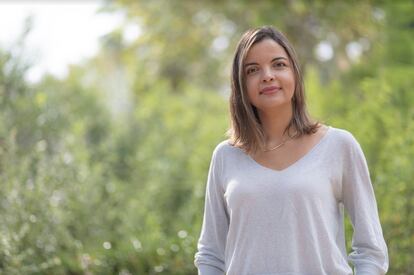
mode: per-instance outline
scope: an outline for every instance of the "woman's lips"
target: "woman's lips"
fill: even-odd
[[[268,86],[270,87],[266,87],[261,90],[260,89],[260,94],[272,94],[277,92],[282,89],[280,88],[282,87],[274,86]]]

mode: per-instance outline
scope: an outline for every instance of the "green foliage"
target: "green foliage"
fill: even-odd
[[[120,273],[149,274],[161,269],[167,273],[186,274],[194,272],[194,265],[187,260],[193,257],[194,245],[199,229],[196,222],[202,217],[197,206],[204,193],[204,184],[211,152],[217,142],[223,139],[227,124],[225,99],[214,93],[203,91],[191,86],[185,87],[181,93],[168,93],[168,86],[161,81],[146,92],[136,97],[135,111],[126,116],[127,123],[114,123],[96,90],[81,83],[85,70],[74,68],[68,79],[62,82],[48,78],[36,87],[23,87],[21,95],[14,100],[26,108],[4,108],[2,118],[8,115],[9,121],[3,119],[1,167],[1,178],[2,186],[0,215],[2,215],[0,253],[0,270],[6,274],[81,274],[85,273],[108,274]],[[19,80],[24,83],[22,71]]]
[[[414,157],[414,96],[412,91],[414,77],[413,3],[407,2],[400,4],[364,1],[350,3],[318,1],[260,1],[253,5],[249,2],[139,1],[122,0],[115,3],[113,9],[126,9],[130,22],[139,22],[144,34],[131,44],[124,44],[121,29],[103,38],[101,53],[81,65],[71,67],[69,76],[62,80],[47,76],[37,85],[26,83],[24,76],[28,67],[15,51],[0,51],[0,274],[196,274],[193,260],[202,220],[206,177],[212,150],[223,138],[228,125],[227,102],[223,91],[227,91],[231,54],[242,31],[249,27],[264,24],[275,24],[286,32],[298,51],[304,66],[309,109],[316,118],[330,125],[349,130],[356,136],[366,154],[376,195],[382,224],[390,255],[390,274],[410,274],[414,268],[414,191],[412,161]],[[323,63],[314,57],[313,49],[322,40],[334,41],[335,54],[332,60]],[[346,56],[346,43],[359,40],[368,41],[369,47],[357,61]],[[351,235],[351,224],[347,222],[347,237]],[[125,97],[127,101],[117,101],[117,94]]]

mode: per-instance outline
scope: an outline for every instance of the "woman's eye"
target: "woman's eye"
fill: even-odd
[[[279,67],[277,68],[284,67],[287,65],[285,63],[281,62],[276,62],[275,64],[274,62],[274,67]]]
[[[249,74],[253,73],[257,71],[257,68],[255,67],[250,67],[252,68],[248,68],[246,72],[248,74]]]

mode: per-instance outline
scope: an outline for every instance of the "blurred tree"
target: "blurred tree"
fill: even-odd
[[[369,1],[354,1],[345,3],[340,1],[262,1],[253,3],[246,1],[167,1],[163,0],[147,1],[118,0],[116,5],[125,10],[130,21],[139,25],[142,35],[130,46],[136,53],[137,61],[144,64],[152,79],[162,78],[169,80],[173,89],[178,91],[180,83],[189,82],[213,89],[223,89],[229,76],[229,59],[242,32],[252,27],[273,24],[286,33],[294,45],[304,66],[309,63],[315,64],[321,72],[323,78],[335,78],[342,69],[349,67],[351,60],[346,50],[350,43],[362,47],[359,43],[371,45],[376,43],[382,17],[376,14],[383,12]],[[321,62],[314,53],[321,41],[333,51],[330,62]]]
[[[318,106],[318,116],[326,119],[331,123],[350,130],[356,135],[366,153],[377,198],[384,234],[388,244],[390,259],[390,274],[410,274],[413,269],[414,242],[413,209],[413,202],[411,198],[414,192],[412,161],[414,154],[411,133],[414,126],[414,96],[410,91],[414,84],[414,73],[413,69],[414,61],[414,19],[412,15],[414,11],[414,3],[387,3],[377,6],[376,14],[383,19],[382,31],[378,33],[378,40],[376,44],[345,72],[327,85],[311,83],[310,96],[313,105]],[[348,236],[351,230],[348,222]]]

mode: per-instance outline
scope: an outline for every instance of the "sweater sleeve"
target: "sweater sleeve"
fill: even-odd
[[[212,157],[208,174],[205,196],[205,201],[204,214],[201,232],[197,247],[198,251],[195,255],[194,265],[198,268],[199,275],[223,275],[225,272],[225,260],[224,262],[226,241],[229,224],[229,218],[224,199],[224,191],[221,178],[222,162],[218,155],[217,147]]]
[[[348,257],[349,261],[353,263],[356,275],[381,275],[386,273],[388,268],[388,256],[387,247],[382,233],[374,191],[371,182],[367,163],[361,147],[354,137],[350,133],[349,140],[344,167],[342,188],[343,192],[343,203],[350,217],[353,227],[352,246],[352,250]]]

